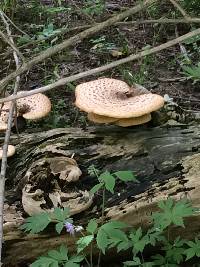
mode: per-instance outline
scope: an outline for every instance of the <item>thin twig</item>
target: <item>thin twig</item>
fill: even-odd
[[[13,120],[13,116],[15,108],[15,100],[13,100],[9,111],[8,118],[7,128],[4,141],[3,149],[1,166],[0,177],[0,261],[2,266],[2,253],[3,233],[3,215],[4,201],[5,185],[5,181],[7,165],[7,154],[10,137]],[[9,25],[2,12],[0,14],[6,27],[7,33],[9,37],[9,42],[12,43],[13,53],[13,56],[16,64],[16,68],[17,70],[20,66],[20,61],[18,57],[18,55],[16,51],[13,47],[15,47],[15,45],[12,37],[11,36],[11,32],[9,26]],[[17,76],[16,78],[13,95],[16,97],[19,86],[20,80],[20,76]]]
[[[12,23],[12,26],[24,35],[28,36],[28,34],[21,30],[8,16],[0,9],[0,10],[5,18],[7,19],[7,22],[8,20],[11,25]]]
[[[0,103],[6,102],[28,96],[48,91],[57,87],[65,85],[70,82],[71,82],[96,74],[103,72],[116,67],[122,64],[139,59],[146,56],[157,53],[161,51],[177,44],[184,41],[189,38],[193,37],[199,34],[200,34],[200,28],[197,29],[188,33],[177,38],[160,45],[147,50],[142,51],[136,54],[133,54],[127,57],[99,67],[77,74],[64,78],[61,79],[53,83],[43,87],[18,94],[17,96],[11,96],[4,98],[0,99]]]
[[[186,12],[176,0],[169,0],[176,9],[179,10],[179,11],[183,16],[185,19],[186,20],[190,19],[190,17]]]
[[[22,54],[18,49],[9,39],[9,37],[7,37],[0,29],[0,35],[6,44],[7,42],[8,46],[9,44],[10,46],[18,55],[24,62],[25,60],[25,59],[23,55]],[[0,16],[2,16],[1,12],[0,11]]]
[[[106,28],[111,26],[117,22],[122,20],[130,16],[139,12],[150,5],[154,3],[158,2],[158,0],[144,0],[144,1],[141,5],[141,3],[134,7],[129,9],[126,11],[112,17],[107,20],[84,31],[66,40],[59,44],[47,49],[32,59],[22,65],[19,69],[14,72],[13,72],[6,77],[0,81],[0,93],[8,83],[8,82],[12,80],[17,76],[28,70],[33,66],[56,54],[56,53],[60,52],[68,47],[69,47],[78,43],[82,40],[105,29]]]

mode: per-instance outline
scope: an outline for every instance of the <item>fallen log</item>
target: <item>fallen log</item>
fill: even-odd
[[[92,164],[101,171],[107,170],[111,171],[130,170],[134,172],[140,182],[136,183],[130,182],[117,184],[115,193],[107,196],[106,220],[112,219],[121,220],[135,226],[149,227],[150,223],[149,218],[151,212],[157,210],[157,202],[170,196],[177,199],[187,196],[196,207],[200,207],[200,199],[199,195],[200,185],[199,173],[200,167],[200,126],[193,126],[179,125],[181,126],[148,128],[141,127],[129,129],[111,126],[82,129],[70,128],[56,129],[45,132],[21,135],[20,141],[16,135],[11,138],[11,143],[17,146],[17,153],[14,157],[9,159],[7,172],[4,220],[4,260],[5,266],[11,266],[24,261],[31,261],[48,250],[57,247],[62,243],[66,243],[73,252],[74,246],[74,240],[64,232],[59,236],[50,230],[38,235],[28,235],[19,230],[19,226],[26,216],[21,201],[23,188],[31,181],[37,188],[46,188],[46,193],[51,193],[47,185],[57,185],[58,177],[58,174],[52,173],[51,163],[55,159],[58,165],[64,158],[73,156],[82,172],[80,180],[74,183],[77,190],[88,191],[97,181],[96,177],[91,177],[88,173],[88,169]],[[74,215],[75,224],[84,226],[91,217],[100,218],[100,199],[96,196],[86,210]],[[192,238],[200,232],[200,216],[188,218],[186,223],[191,227],[183,229],[175,229],[176,234],[184,234],[184,238]],[[45,203],[44,208],[52,208],[52,202]]]

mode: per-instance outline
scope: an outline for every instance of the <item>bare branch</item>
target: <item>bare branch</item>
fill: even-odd
[[[25,92],[17,96],[11,96],[4,98],[0,99],[0,103],[6,102],[24,97],[38,93],[40,93],[48,91],[55,88],[77,80],[83,78],[94,75],[95,74],[103,72],[116,67],[122,64],[139,59],[146,56],[156,53],[163,50],[180,43],[187,39],[195,36],[199,34],[200,34],[200,28],[197,29],[188,33],[177,38],[160,45],[147,50],[142,51],[136,54],[131,55],[127,57],[108,64],[100,67],[96,68],[77,74],[64,78],[61,79],[57,81],[56,82],[43,87]]]
[[[3,232],[3,213],[4,201],[5,185],[5,181],[7,165],[7,154],[10,137],[13,119],[13,115],[15,110],[15,100],[13,100],[9,111],[8,119],[7,128],[4,141],[2,158],[0,176],[0,262],[2,262],[2,252]],[[16,68],[17,70],[20,66],[20,62],[18,57],[18,53],[16,51],[16,47],[13,40],[9,26],[9,25],[3,14],[0,11],[0,15],[6,27],[7,33],[9,39],[7,40],[12,48],[13,48],[13,56],[16,64]],[[13,96],[16,96],[19,86],[20,80],[20,76],[17,76],[16,79],[14,89]]]
[[[200,22],[200,18],[188,18],[187,20],[185,19],[175,19],[159,18],[161,19],[157,19],[141,20],[133,21],[119,22],[115,24],[116,26],[123,25],[140,24],[151,24],[155,23],[162,24],[186,24],[195,23],[199,24]]]
[[[20,51],[18,49],[8,38],[0,29],[0,35],[6,44],[7,42],[8,46],[9,44],[10,46],[18,55],[23,61],[25,61],[24,57]]]
[[[6,19],[10,24],[12,24],[13,27],[24,35],[28,36],[28,34],[21,30],[8,16],[0,9],[1,12]]]
[[[200,24],[200,18],[190,18],[186,20],[184,19],[172,19],[160,18],[162,19],[158,19],[140,20],[134,21],[118,22],[113,25],[116,26],[123,26],[128,25],[147,24],[189,24],[191,23]],[[56,37],[57,36],[63,35],[71,32],[76,31],[87,29],[93,26],[90,24],[88,25],[83,25],[70,28],[66,27],[61,29],[60,32],[56,33],[44,38],[45,39],[33,40],[21,46],[18,47],[21,49],[32,45],[34,46],[45,41],[47,41]],[[0,56],[5,55],[3,56],[7,56],[13,51],[11,50],[1,54],[0,55]]]
[[[128,9],[128,10],[110,18],[109,19],[90,28],[68,39],[61,43],[50,48],[49,48],[43,52],[42,52],[37,56],[25,63],[17,70],[14,72],[10,74],[2,80],[0,82],[0,93],[6,85],[17,76],[28,70],[33,66],[52,56],[66,48],[73,45],[78,43],[82,40],[108,27],[109,27],[117,22],[138,12],[139,12],[145,8],[149,5],[153,3],[158,2],[158,0],[144,0],[144,2],[132,8]]]

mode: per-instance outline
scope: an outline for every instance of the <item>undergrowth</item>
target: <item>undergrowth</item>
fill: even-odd
[[[97,176],[99,182],[90,190],[91,194],[102,194],[102,214],[101,219],[94,218],[90,220],[86,226],[75,225],[72,218],[70,218],[70,211],[67,209],[56,208],[52,213],[43,213],[27,218],[25,222],[20,228],[33,234],[41,232],[51,223],[55,223],[55,231],[59,234],[63,233],[64,228],[68,234],[74,236],[76,251],[72,255],[66,246],[62,245],[58,248],[50,251],[45,255],[40,257],[29,266],[34,267],[57,267],[61,266],[68,267],[75,267],[86,266],[90,267],[97,266],[101,266],[101,262],[102,256],[109,252],[109,250],[115,248],[118,253],[128,250],[130,251],[130,258],[123,262],[123,267],[132,266],[148,267],[155,266],[175,267],[195,257],[200,258],[200,241],[197,237],[193,240],[187,240],[179,236],[174,237],[174,232],[175,226],[185,228],[184,219],[193,215],[195,220],[195,215],[199,213],[198,209],[192,207],[191,203],[186,199],[181,199],[176,202],[170,198],[164,201],[158,202],[158,211],[151,214],[151,227],[145,230],[140,227],[136,229],[131,226],[131,220],[129,224],[119,221],[105,221],[104,214],[106,206],[105,192],[107,191],[114,194],[114,190],[117,179],[121,180],[121,182],[138,182],[132,172],[128,171],[120,171],[113,173],[107,171],[101,174],[96,170],[94,166],[90,166],[89,173]],[[145,257],[145,251],[151,247],[159,247],[160,252],[156,253],[148,258]],[[98,261],[94,263],[93,254],[94,247],[97,247],[99,251]],[[90,256],[87,257],[86,252],[90,248]]]

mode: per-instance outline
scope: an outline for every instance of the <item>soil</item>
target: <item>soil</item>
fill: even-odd
[[[116,27],[112,27],[93,36],[79,43],[75,47],[66,50],[36,66],[22,76],[20,90],[30,90],[44,85],[63,77],[71,75],[100,66],[117,59],[125,57],[147,46],[155,46],[165,42],[174,38],[178,35],[184,34],[190,30],[190,26],[180,25],[144,25],[128,25]],[[152,56],[120,66],[107,72],[102,73],[95,77],[111,77],[123,80],[130,84],[136,82],[141,84],[151,91],[159,94],[163,96],[166,94],[184,109],[189,110],[200,111],[200,96],[199,83],[195,84],[184,75],[181,66],[184,60],[179,44]],[[69,28],[85,25],[91,23],[91,18],[86,15],[76,8],[77,5],[80,9],[83,5],[83,1],[64,1],[66,8],[71,8],[71,10],[67,10],[56,13],[45,13],[41,8],[50,8],[54,6],[53,0],[40,0],[41,6],[39,7],[30,8],[26,1],[18,1],[20,3],[14,11],[14,21],[20,28],[34,38],[37,33],[42,31],[48,24],[53,23],[55,28],[59,28],[63,27],[67,24]],[[77,84],[94,79],[92,76],[48,92],[47,95],[52,99],[53,107],[51,114],[46,118],[38,122],[29,122],[24,131],[31,132],[45,130],[58,127],[79,127],[83,128],[93,124],[87,120],[86,115],[78,110],[73,104],[75,99],[74,93],[74,89]],[[119,1],[111,0],[106,2],[106,8],[103,13],[91,17],[99,22],[118,12],[134,5],[136,1],[127,0]],[[25,47],[20,50],[26,58],[30,58],[45,48],[58,43],[79,31],[74,31],[71,33],[59,35],[57,41],[55,39],[41,43],[36,46],[32,45]],[[0,60],[2,63],[0,67],[0,79],[4,77],[16,67],[11,56],[6,54],[8,48],[0,43]],[[195,65],[199,55],[192,45],[184,45],[188,55],[190,55]],[[145,11],[132,19],[144,19],[149,17],[149,13]],[[113,263],[102,265],[108,267],[119,267],[123,265]],[[163,13],[169,12],[172,7],[163,6]],[[27,264],[19,266],[29,266]],[[39,8],[41,12],[37,12]]]

